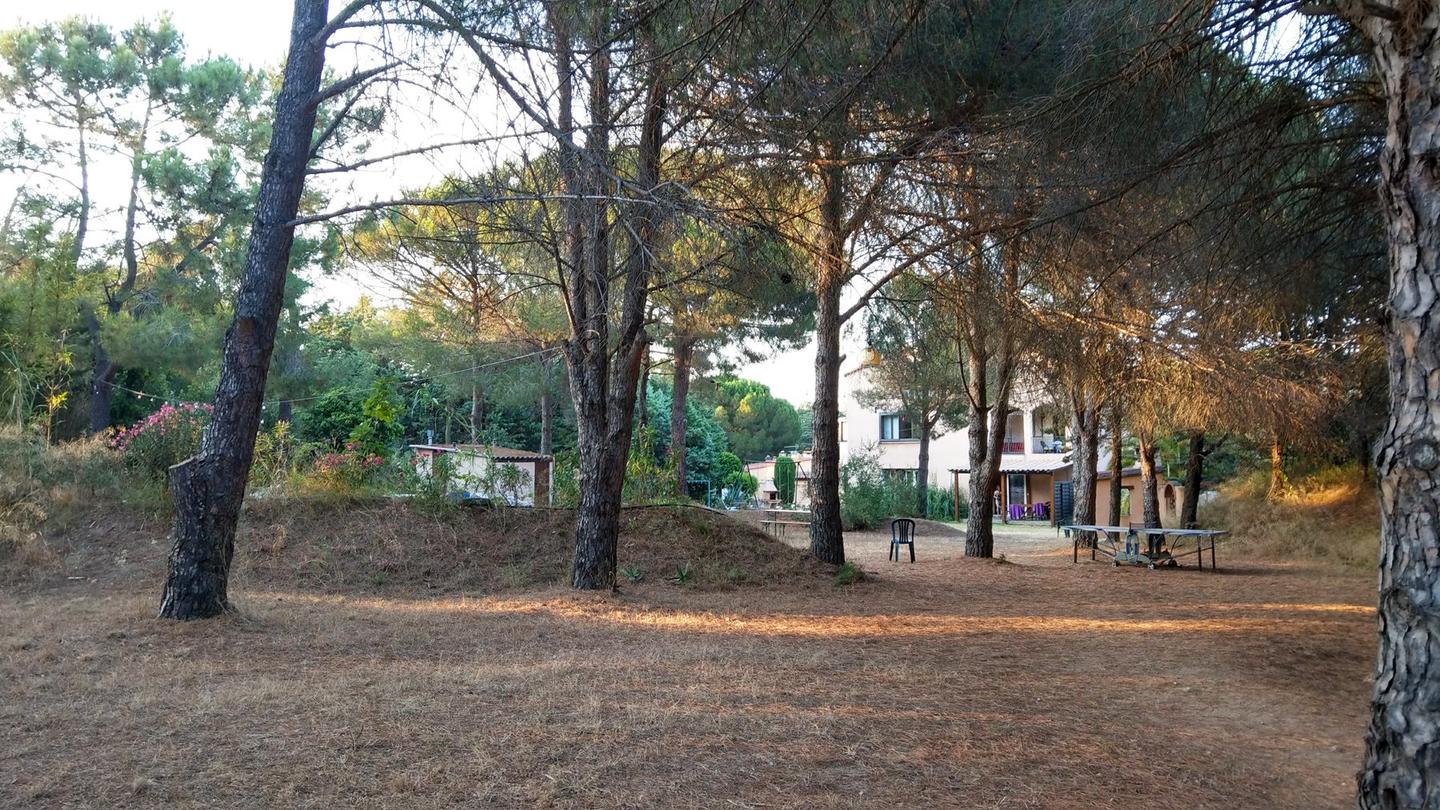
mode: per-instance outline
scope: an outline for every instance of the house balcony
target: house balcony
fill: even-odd
[[[1031,452],[1035,454],[1058,454],[1068,452],[1070,448],[1067,441],[1060,437],[1050,436],[1036,436],[1031,438]]]
[[[1008,436],[1003,440],[1002,449],[1002,454],[1008,454],[1023,455],[1025,452],[1025,442],[1021,438]]]

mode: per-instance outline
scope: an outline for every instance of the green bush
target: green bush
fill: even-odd
[[[847,586],[852,585],[858,582],[863,582],[866,578],[863,570],[857,567],[851,562],[846,562],[837,570],[832,583],[837,587]]]
[[[955,505],[952,492],[943,488],[933,487],[927,490],[927,508],[924,518],[939,521],[954,521],[963,519],[967,513],[965,499],[962,492],[960,506],[961,515],[954,514]]]
[[[674,492],[675,470],[667,461],[658,459],[655,449],[655,431],[652,427],[642,426],[634,432],[626,467],[623,488],[623,502],[627,504],[648,504],[670,502],[675,499]]]
[[[960,505],[961,515],[955,516],[952,492],[944,488],[936,487],[927,488],[925,514],[917,514],[915,485],[907,478],[889,476],[879,465],[878,453],[872,448],[862,448],[841,466],[841,515],[844,529],[864,530],[882,527],[889,518],[899,516],[944,521],[962,520],[968,512],[963,496]]]
[[[845,529],[856,530],[873,529],[880,525],[896,511],[898,488],[888,481],[884,472],[879,465],[878,454],[873,447],[865,447],[850,457],[841,467],[841,514],[842,524]]]
[[[178,408],[166,402],[161,408],[130,427],[119,430],[110,440],[110,446],[122,453],[125,463],[133,468],[163,480],[168,468],[198,452],[204,428],[210,419],[211,406],[183,402]]]
[[[796,466],[794,460],[788,456],[781,456],[776,459],[774,470],[774,480],[780,502],[788,506],[794,503],[796,484]]]

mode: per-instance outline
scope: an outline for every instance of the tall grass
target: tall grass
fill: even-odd
[[[163,482],[141,475],[119,463],[118,456],[100,437],[49,445],[39,430],[0,426],[0,566],[19,576],[54,562],[58,553],[45,538],[60,533],[97,502],[128,507],[160,518],[169,510],[169,501]]]
[[[1269,480],[1265,470],[1234,478],[1220,486],[1217,499],[1202,508],[1202,523],[1229,529],[1231,540],[1249,553],[1270,559],[1330,562],[1354,569],[1373,569],[1378,558],[1379,520],[1373,481],[1368,481],[1356,465],[1326,467],[1290,480],[1279,497],[1267,498]]]

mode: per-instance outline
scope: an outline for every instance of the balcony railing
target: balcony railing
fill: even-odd
[[[1068,451],[1067,443],[1061,438],[1057,437],[1048,438],[1036,436],[1032,438],[1032,452],[1037,454],[1062,453]]]
[[[1006,454],[1023,454],[1025,451],[1025,444],[1022,440],[1016,439],[1012,439],[1007,437],[1004,441],[1002,447],[1002,452]]]

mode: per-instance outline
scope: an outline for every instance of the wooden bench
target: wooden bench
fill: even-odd
[[[803,526],[808,527],[810,523],[808,510],[770,509],[765,509],[763,513],[761,524],[763,530],[778,538],[783,539],[789,526]],[[804,515],[806,520],[797,520],[793,518]]]

